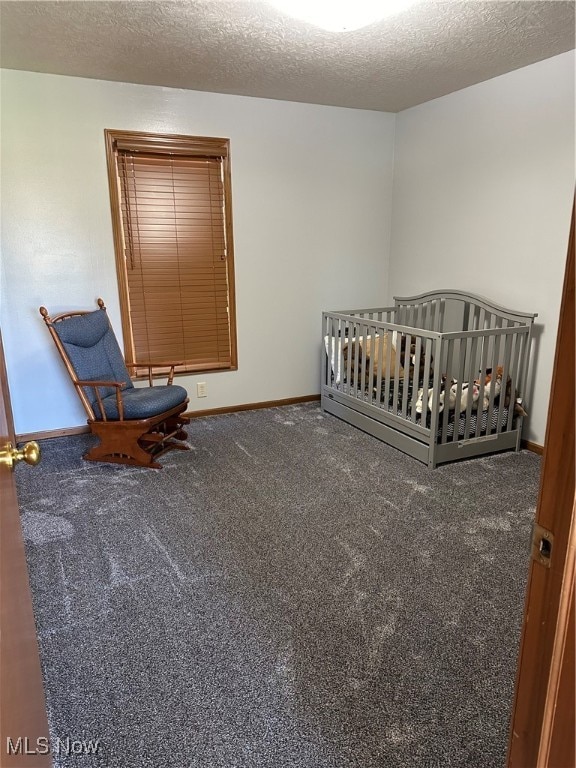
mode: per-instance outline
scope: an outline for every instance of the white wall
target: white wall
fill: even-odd
[[[388,285],[389,299],[394,295],[409,295],[436,288],[454,288],[475,292],[513,309],[538,313],[538,334],[528,400],[530,415],[523,436],[543,444],[574,189],[574,51],[541,62],[400,113],[397,117],[394,176],[392,250]]]
[[[1,319],[16,430],[19,434],[78,426],[86,421],[37,309],[44,304],[52,314],[67,308],[91,308],[97,296],[105,298],[114,327],[121,334],[103,131],[107,128],[230,137],[231,144],[239,371],[178,378],[189,390],[192,409],[203,409],[319,393],[321,310],[383,303],[389,258],[394,116],[389,114],[4,70],[1,76],[2,131],[2,252]],[[208,398],[196,400],[195,380],[208,382]]]

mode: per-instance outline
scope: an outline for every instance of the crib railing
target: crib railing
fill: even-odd
[[[439,330],[446,317],[446,300],[438,298],[416,306],[401,306],[323,314],[323,332],[327,354],[323,357],[322,384],[329,397],[349,403],[366,414],[378,408],[379,419],[423,439],[435,436],[434,441],[440,444],[465,440],[489,439],[514,428],[516,398],[523,395],[526,375],[532,323],[524,324],[515,316],[502,317],[471,301],[464,309],[462,321],[466,330],[443,332]],[[432,328],[418,327],[411,323],[428,323]],[[488,322],[493,323],[491,328],[482,327]]]
[[[456,381],[452,388],[455,402],[454,417],[464,421],[449,434],[450,413],[448,408],[444,407],[438,418],[438,443],[471,439],[487,438],[516,428],[516,417],[521,417],[523,411],[516,406],[516,399],[522,397],[525,366],[531,329],[525,325],[516,327],[467,331],[442,334],[441,345],[446,380],[445,393],[449,382]],[[476,417],[475,426],[472,425],[472,417]]]
[[[401,325],[394,322],[396,311],[393,307],[341,313],[323,313],[323,328],[326,351],[322,372],[322,382],[338,400],[343,397],[378,408],[384,420],[408,423],[411,430],[428,435],[429,428],[416,409],[419,390],[433,380],[435,375],[433,361],[437,353],[439,333]]]

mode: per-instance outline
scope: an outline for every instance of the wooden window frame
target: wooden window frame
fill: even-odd
[[[175,134],[161,134],[145,132],[104,129],[105,138],[114,243],[125,357],[127,366],[135,379],[148,377],[149,369],[138,369],[135,365],[135,353],[132,334],[121,209],[121,193],[118,179],[117,150],[121,149],[171,155],[182,155],[221,158],[223,171],[224,211],[224,221],[226,242],[228,295],[228,315],[230,342],[230,363],[208,365],[191,363],[176,368],[176,374],[206,373],[220,371],[233,371],[238,369],[237,350],[237,340],[232,216],[230,152],[230,141],[226,138],[200,137]]]

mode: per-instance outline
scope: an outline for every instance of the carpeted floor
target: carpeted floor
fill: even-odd
[[[540,461],[531,453],[508,453],[430,469],[329,415],[313,404],[194,419],[188,430],[193,451],[167,454],[159,471],[83,462],[80,457],[90,436],[45,440],[41,465],[33,471],[16,473],[53,740],[100,739],[98,755],[55,755],[55,765],[115,768],[384,768],[443,767],[499,768],[504,765]]]

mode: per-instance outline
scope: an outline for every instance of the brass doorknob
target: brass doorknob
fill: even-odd
[[[7,466],[12,469],[15,464],[22,460],[31,465],[36,465],[40,462],[41,456],[41,452],[39,444],[34,440],[25,444],[22,449],[14,448],[10,442],[6,444],[4,448],[0,450],[0,465]]]

